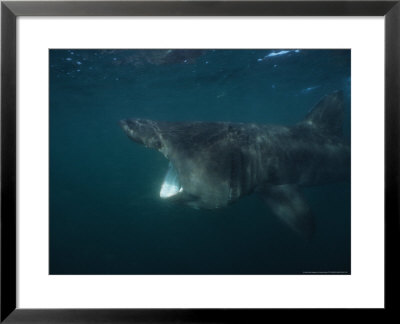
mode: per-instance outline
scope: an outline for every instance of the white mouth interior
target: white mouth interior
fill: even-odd
[[[173,196],[182,191],[182,188],[179,181],[178,174],[176,170],[170,162],[169,165],[167,173],[161,186],[160,195],[161,198],[168,198]]]

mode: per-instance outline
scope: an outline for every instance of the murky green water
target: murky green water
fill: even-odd
[[[321,97],[335,90],[344,90],[346,104],[345,137],[350,139],[350,51],[343,50],[204,50],[200,51],[80,50],[50,50],[50,274],[297,274],[309,271],[325,272],[330,271],[350,272],[350,183],[340,183],[303,189],[316,218],[316,231],[313,239],[307,243],[272,215],[256,195],[248,196],[225,208],[214,210],[198,210],[159,199],[160,187],[168,168],[168,161],[158,152],[141,147],[128,139],[118,124],[121,118],[144,118],[173,121],[221,121],[293,124],[301,120]]]

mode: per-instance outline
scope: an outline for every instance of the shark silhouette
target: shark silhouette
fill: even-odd
[[[169,167],[160,191],[160,197],[184,203],[195,208],[220,208],[232,203],[244,196],[254,193],[259,194],[273,213],[304,237],[310,238],[314,231],[314,219],[310,208],[298,188],[349,181],[350,177],[350,145],[343,139],[342,130],[344,108],[342,92],[336,91],[321,99],[304,120],[294,125],[289,126],[223,122],[173,122],[142,119],[127,119],[119,122],[128,136],[135,142],[160,151],[170,162]]]

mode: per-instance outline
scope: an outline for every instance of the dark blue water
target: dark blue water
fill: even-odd
[[[350,183],[340,183],[303,189],[304,193],[316,217],[316,230],[312,241],[305,241],[274,216],[256,195],[246,197],[228,207],[216,210],[198,210],[159,199],[160,186],[168,167],[168,161],[157,151],[144,148],[130,141],[117,122],[125,118],[144,118],[173,121],[221,121],[293,124],[301,120],[320,98],[335,90],[344,90],[346,105],[344,135],[349,142],[350,135],[350,50],[278,50],[204,50],[200,51],[85,50],[50,50],[50,274],[298,274],[309,271],[322,272],[336,271],[350,273]]]

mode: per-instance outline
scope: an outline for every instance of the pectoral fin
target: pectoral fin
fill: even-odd
[[[314,231],[314,220],[310,208],[299,191],[297,186],[291,185],[282,185],[278,186],[266,186],[260,193],[264,201],[274,214],[276,215],[287,224],[295,231],[307,239],[311,238]]]

